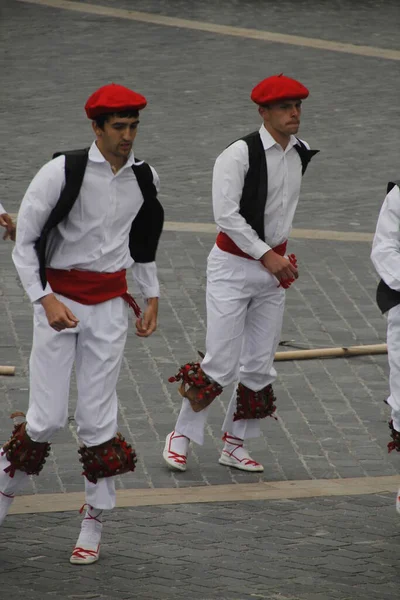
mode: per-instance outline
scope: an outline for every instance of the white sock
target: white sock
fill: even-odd
[[[7,515],[9,509],[14,499],[14,495],[8,495],[2,492],[0,492],[0,525],[1,525]]]
[[[102,526],[102,516],[103,510],[92,507],[87,505],[85,516],[82,522],[80,534],[76,543],[76,547],[82,548],[88,550],[96,550],[101,540]]]
[[[190,441],[187,437],[175,430],[172,434],[171,440],[170,449],[178,454],[183,455],[187,455]]]
[[[226,431],[222,439],[226,442],[223,450],[230,455],[232,455],[240,461],[241,460],[249,456],[248,452],[243,446],[244,440],[236,437]]]

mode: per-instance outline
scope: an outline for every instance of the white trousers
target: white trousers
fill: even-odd
[[[76,328],[57,332],[49,326],[44,310],[40,303],[34,304],[34,325],[33,342],[30,360],[30,384],[29,407],[26,418],[28,435],[36,442],[49,442],[55,433],[67,424],[70,381],[72,368],[75,363],[78,396],[75,417],[79,439],[87,446],[96,446],[113,438],[117,432],[117,420],[118,404],[116,389],[128,328],[128,304],[120,297],[100,304],[87,306],[58,295],[59,299],[70,309],[80,322]],[[86,502],[98,509],[112,509],[115,505],[115,491],[114,478],[100,479],[97,484],[92,484],[85,479]],[[26,479],[25,473],[18,472],[13,479],[4,473],[4,466],[0,471],[0,491],[12,495]],[[3,455],[1,464],[7,462]]]
[[[389,310],[388,314],[387,333],[388,357],[390,372],[389,379],[390,391],[390,395],[387,401],[392,410],[393,427],[400,432],[400,304]]]
[[[275,380],[276,372],[273,366],[274,357],[281,333],[285,299],[285,290],[280,287],[276,278],[258,261],[236,256],[221,250],[215,244],[208,258],[207,273],[207,291],[206,296],[207,316],[206,354],[202,362],[202,368],[207,375],[224,387],[238,380],[244,385],[254,391],[258,391]],[[210,407],[196,413],[192,410],[188,400],[184,398],[175,430],[199,444],[204,444],[204,429]],[[236,407],[236,390],[233,391],[222,430],[242,439],[258,437],[260,433],[260,423],[258,419],[232,421]]]

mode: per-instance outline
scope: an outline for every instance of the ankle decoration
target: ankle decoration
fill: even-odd
[[[388,443],[387,447],[388,449],[388,453],[393,452],[391,451],[395,450],[400,453],[400,432],[394,429],[392,419],[389,423],[389,428],[391,432],[391,435],[392,441]]]
[[[201,368],[199,363],[187,363],[181,367],[176,375],[168,379],[169,383],[182,381],[179,387],[179,393],[184,397],[188,399],[194,412],[199,412],[210,404],[216,397],[222,393],[223,389],[217,382],[211,381]]]
[[[33,441],[26,432],[26,421],[16,425],[9,441],[4,444],[2,452],[6,457],[10,464],[4,471],[12,478],[15,474],[16,470],[22,471],[29,475],[38,475],[42,469],[50,452],[51,444],[46,442],[42,443]]]
[[[271,384],[256,392],[255,392],[239,382],[237,389],[237,404],[233,419],[234,421],[244,419],[261,419],[269,416],[275,418],[274,414],[276,410],[275,404],[276,400]]]
[[[82,473],[91,483],[97,483],[98,479],[123,474],[130,471],[134,471],[137,460],[136,454],[131,445],[126,442],[122,435],[119,432],[116,437],[100,445],[91,447],[83,446],[77,450],[81,457],[79,461],[83,464],[84,470]]]

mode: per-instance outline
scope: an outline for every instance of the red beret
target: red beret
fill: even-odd
[[[254,87],[251,94],[251,98],[257,105],[263,105],[278,102],[284,99],[304,99],[308,97],[309,93],[308,89],[299,82],[281,74],[272,76],[263,80]]]
[[[93,119],[102,114],[126,111],[131,109],[138,110],[145,108],[147,102],[145,97],[121,85],[111,83],[100,88],[90,96],[85,105],[85,110],[88,118]]]

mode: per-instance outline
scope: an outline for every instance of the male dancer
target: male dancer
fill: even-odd
[[[388,444],[389,453],[394,450],[400,452],[400,187],[400,180],[388,183],[387,194],[380,211],[373,243],[371,258],[377,272],[381,278],[377,291],[377,301],[382,313],[387,314],[387,336],[388,356],[390,371],[389,381],[390,393],[387,403],[391,408],[391,419],[389,423],[391,440]],[[400,515],[400,488],[396,498],[396,509]]]
[[[139,122],[139,113],[146,105],[146,99],[141,95],[120,85],[109,84],[90,95],[85,108],[96,138],[89,149],[62,154],[43,166],[31,183],[22,201],[17,224],[17,238],[13,259],[23,285],[33,305],[34,315],[33,345],[30,361],[30,396],[26,421],[16,426],[11,438],[3,447],[0,460],[0,523],[4,518],[17,490],[25,482],[28,475],[39,473],[49,452],[52,436],[67,423],[69,387],[72,367],[75,361],[78,397],[75,419],[82,446],[79,451],[84,470],[87,508],[77,543],[70,560],[74,564],[88,564],[96,561],[99,557],[103,510],[115,507],[114,476],[134,470],[136,459],[134,451],[117,432],[117,403],[116,388],[127,334],[129,305],[135,309],[137,336],[147,337],[156,330],[159,289],[155,260],[156,250],[163,223],[163,210],[157,199],[159,181],[156,172],[144,162],[135,159],[132,149]],[[133,275],[146,301],[145,313],[139,318],[139,308],[127,290],[126,269],[132,266]]]
[[[261,81],[252,91],[251,98],[257,105],[263,122],[259,130],[233,143],[217,158],[214,169],[212,190],[214,215],[219,231],[216,242],[208,258],[207,277],[207,321],[206,354],[201,363],[184,365],[173,380],[182,381],[180,392],[185,398],[174,430],[167,437],[163,456],[170,469],[185,471],[190,440],[203,445],[204,430],[210,402],[228,385],[239,378],[239,383],[231,399],[222,429],[225,445],[219,460],[220,464],[252,472],[263,472],[263,466],[252,458],[244,446],[244,440],[260,436],[260,418],[273,415],[275,408],[272,384],[276,377],[273,362],[281,331],[286,289],[299,275],[294,255],[286,256],[286,246],[299,197],[302,175],[315,152],[295,136],[299,128],[302,102],[309,94],[307,88],[297,81],[281,74]]]

